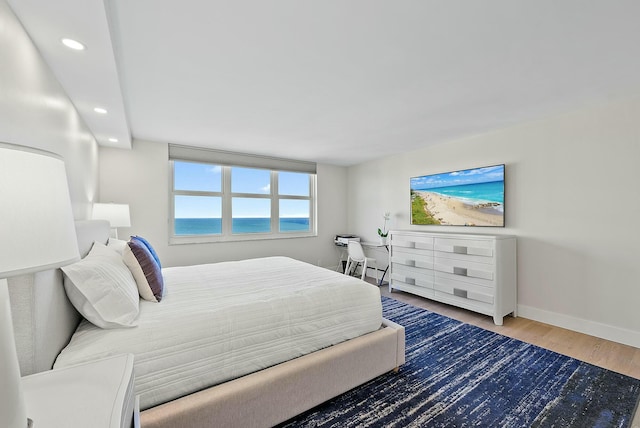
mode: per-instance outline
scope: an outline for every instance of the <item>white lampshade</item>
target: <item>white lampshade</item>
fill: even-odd
[[[6,278],[17,275],[60,267],[79,259],[79,254],[64,162],[61,158],[54,154],[31,148],[0,143],[0,362],[0,377],[3,383],[0,393],[0,427],[27,427],[27,416],[22,391],[19,367],[17,358]]]
[[[108,220],[112,228],[125,227],[131,227],[130,218],[129,204],[101,203],[93,203],[93,212],[92,217],[93,219]]]
[[[0,143],[0,279],[27,273],[59,267],[79,259],[74,220],[70,200],[64,161],[55,154],[25,147]]]

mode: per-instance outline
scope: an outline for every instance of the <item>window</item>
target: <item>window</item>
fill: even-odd
[[[291,161],[176,146],[170,146],[170,162],[172,173],[170,243],[186,243],[315,236],[315,164],[301,163]],[[299,171],[281,170],[276,167],[303,170]],[[301,164],[302,168],[292,168],[291,162],[294,166]],[[262,161],[266,167],[260,167]]]

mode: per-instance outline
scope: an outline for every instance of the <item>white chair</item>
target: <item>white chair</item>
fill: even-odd
[[[362,272],[361,279],[364,280],[365,278],[367,267],[373,268],[375,272],[376,284],[378,283],[378,272],[376,260],[375,258],[366,257],[366,256],[360,243],[356,241],[348,241],[348,254],[345,272],[348,275],[351,271],[356,269],[358,264],[362,264]]]

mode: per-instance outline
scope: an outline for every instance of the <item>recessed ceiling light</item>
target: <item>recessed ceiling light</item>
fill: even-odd
[[[101,107],[95,107],[94,110],[94,112],[101,114],[107,114],[107,110]]]
[[[75,40],[67,38],[64,38],[61,40],[64,45],[71,49],[76,50],[84,50],[86,49],[85,45]]]
[[[118,141],[118,139],[116,138],[109,138],[108,141],[112,143],[117,143]]]

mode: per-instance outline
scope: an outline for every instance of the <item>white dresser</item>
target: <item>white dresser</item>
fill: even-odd
[[[491,316],[496,325],[502,325],[504,316],[511,313],[516,317],[516,240],[515,236],[453,233],[438,233],[411,231],[390,231],[389,291],[400,290]]]

